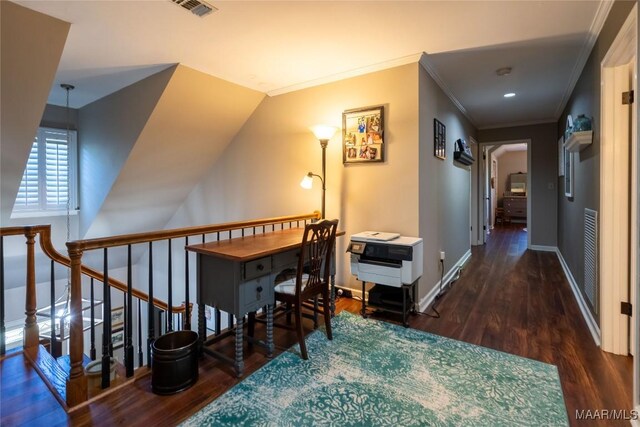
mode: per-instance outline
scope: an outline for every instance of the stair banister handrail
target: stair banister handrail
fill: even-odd
[[[312,214],[285,216],[244,221],[239,221],[210,225],[199,226],[180,228],[165,230],[96,238],[67,242],[67,247],[82,250],[82,251],[122,246],[130,244],[148,243],[150,241],[156,241],[203,234],[250,228],[256,226],[268,225],[307,220],[320,218],[320,212],[316,211]]]

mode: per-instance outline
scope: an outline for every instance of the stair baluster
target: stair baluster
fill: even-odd
[[[172,241],[170,237],[168,240],[168,301],[167,324],[167,332],[173,331],[173,324],[172,301]]]
[[[138,320],[137,324],[138,346],[138,367],[142,367],[144,363],[143,357],[142,342],[142,320],[141,305],[141,301],[138,297],[137,301],[138,303],[137,308]]]
[[[133,289],[132,276],[132,249],[130,243],[127,247],[127,285],[126,302],[127,300],[125,318],[125,359],[126,377],[131,377],[134,373],[134,353],[132,337],[133,329],[133,310],[132,293]]]
[[[90,278],[90,297],[91,301],[90,314],[91,321],[90,330],[90,357],[92,361],[96,360],[95,335],[95,297],[94,282],[94,278]]]
[[[154,302],[153,266],[153,243],[151,240],[149,243],[149,271],[148,276],[149,286],[148,293],[149,297],[148,302],[148,328],[147,351],[147,366],[150,367],[151,365],[151,346],[155,338],[155,316]]]
[[[102,370],[101,385],[102,389],[108,388],[110,385],[110,360],[113,354],[113,349],[111,337],[111,303],[108,270],[108,248],[104,248],[103,275],[104,275],[103,290],[104,317],[103,326],[102,351]]]
[[[183,329],[187,330],[191,330],[191,311],[190,307],[189,282],[189,251],[185,250],[185,307],[186,313],[184,318]],[[189,243],[189,237],[185,235],[185,248]]]
[[[50,267],[51,267],[50,272],[50,320],[51,324],[50,343],[49,353],[56,358],[62,355],[60,354],[56,354],[57,345],[56,332],[55,334],[56,324],[56,318],[55,295],[55,264],[53,260],[51,260]]]

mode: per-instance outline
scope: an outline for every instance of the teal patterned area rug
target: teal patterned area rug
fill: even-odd
[[[310,360],[301,360],[296,346],[283,353],[231,389],[186,421],[182,426],[307,426],[322,425],[345,426],[501,426],[525,425],[534,426],[568,426],[567,416],[557,370],[555,366],[380,321],[368,319],[344,312],[332,320],[334,339],[330,342],[322,329],[306,337]]]

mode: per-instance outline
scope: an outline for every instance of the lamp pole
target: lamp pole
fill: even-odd
[[[322,200],[321,213],[322,219],[325,219],[325,204],[326,182],[326,150],[328,143],[329,139],[320,139],[320,143],[322,150],[322,180],[321,178],[322,184]]]

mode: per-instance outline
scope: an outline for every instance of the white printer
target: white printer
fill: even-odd
[[[360,281],[396,287],[412,284],[420,278],[423,273],[423,242],[422,238],[400,236],[398,233],[393,233],[370,231],[365,231],[351,236],[350,243],[348,250],[351,254],[351,273],[356,276]]]

